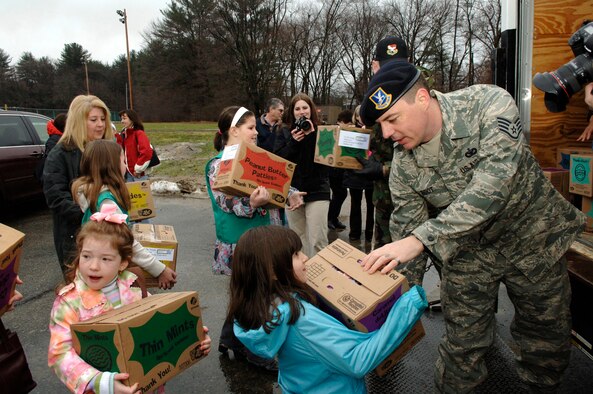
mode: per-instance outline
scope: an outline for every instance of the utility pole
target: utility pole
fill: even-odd
[[[126,9],[118,10],[116,12],[120,17],[119,21],[125,25],[126,49],[127,47],[127,65],[128,77],[129,93],[129,97],[130,109],[133,109],[133,98],[132,79],[131,75],[130,54],[129,48],[128,33],[127,16]]]

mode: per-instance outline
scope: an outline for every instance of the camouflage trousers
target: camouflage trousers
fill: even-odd
[[[374,235],[375,243],[374,248],[378,248],[392,242],[389,228],[389,224],[391,216],[393,210],[393,206],[386,206],[378,204],[375,204],[375,216]]]
[[[519,378],[534,392],[554,392],[570,359],[570,333],[571,325],[570,306],[571,292],[565,257],[552,266],[545,277],[536,283],[529,280],[499,253],[491,248],[462,253],[453,261],[442,267],[441,299],[446,325],[446,333],[439,346],[435,372],[435,387],[438,392],[451,393],[468,393],[488,377],[484,356],[493,342],[496,324],[495,317],[497,297],[500,283],[505,283],[509,297],[515,308],[515,315],[510,328],[513,337],[518,345],[519,353],[516,357]]]

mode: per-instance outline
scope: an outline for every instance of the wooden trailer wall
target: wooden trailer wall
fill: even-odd
[[[593,0],[534,0],[534,27],[533,44],[532,77],[538,72],[552,71],[574,58],[572,51],[568,44],[568,40],[572,34],[580,28],[584,19],[593,19]],[[544,93],[532,85],[531,114],[531,137],[530,144],[535,155],[542,167],[556,167],[556,151],[558,147],[569,146],[591,147],[591,142],[583,143],[575,142],[587,124],[587,107],[583,102],[584,95],[582,91],[572,97],[565,112],[557,113],[548,112],[544,103]]]

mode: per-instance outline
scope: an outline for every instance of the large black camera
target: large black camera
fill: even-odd
[[[571,36],[568,42],[575,56],[574,59],[560,67],[555,71],[542,73],[538,73],[534,76],[533,83],[539,89],[545,92],[544,99],[546,107],[550,112],[560,112],[565,110],[568,102],[572,95],[578,92],[588,83],[593,81],[593,58],[592,54],[593,46],[593,22],[588,20],[583,23],[582,27]]]
[[[309,121],[306,117],[303,116],[301,117],[295,121],[296,130],[309,131],[311,127],[311,123]]]

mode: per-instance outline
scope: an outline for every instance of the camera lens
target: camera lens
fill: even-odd
[[[311,125],[307,118],[305,117],[300,117],[296,122],[296,127],[301,130],[306,131],[310,130],[311,126]]]
[[[543,73],[537,73],[533,79],[533,84],[539,89],[545,92],[544,99],[546,107],[550,112],[560,112],[565,110],[568,102],[572,95],[580,91],[586,83],[593,81],[593,58],[588,54],[581,54],[555,71]]]

